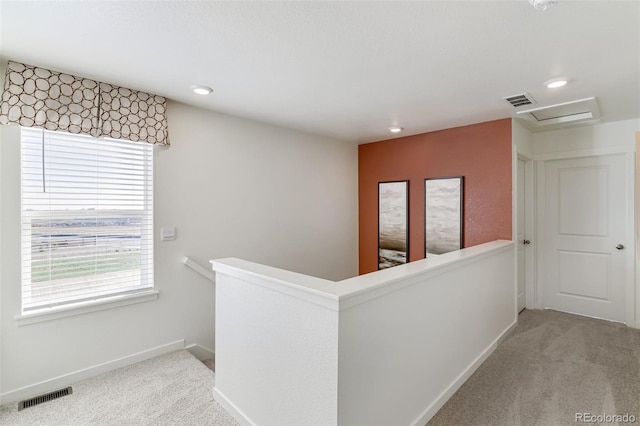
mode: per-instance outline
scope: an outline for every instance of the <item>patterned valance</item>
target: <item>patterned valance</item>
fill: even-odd
[[[162,97],[45,69],[13,62],[9,62],[5,79],[4,91],[0,103],[0,124],[16,124],[26,127],[36,127],[72,133],[148,142],[154,144],[169,145],[166,115],[166,100]]]

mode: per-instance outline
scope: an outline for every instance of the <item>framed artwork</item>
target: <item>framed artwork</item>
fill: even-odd
[[[425,179],[425,253],[426,257],[434,256],[461,249],[463,245],[463,204],[464,176]]]
[[[409,206],[408,197],[409,181],[397,181],[395,182],[380,182],[378,190],[378,209],[379,213],[378,230],[378,269],[383,269],[406,263],[408,258],[409,245],[408,242],[408,216]]]

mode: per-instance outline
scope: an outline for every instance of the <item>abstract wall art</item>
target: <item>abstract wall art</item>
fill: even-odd
[[[379,215],[378,238],[378,269],[383,269],[407,263],[409,247],[408,240],[408,232],[409,228],[408,219],[409,204],[408,195],[409,181],[398,181],[394,182],[379,182],[378,195],[379,199],[378,206]]]
[[[451,251],[460,250],[463,246],[463,200],[464,176],[425,179],[425,251],[426,257],[443,254]]]

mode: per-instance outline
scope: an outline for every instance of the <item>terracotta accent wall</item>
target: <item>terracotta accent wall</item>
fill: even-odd
[[[409,261],[424,259],[424,179],[451,176],[464,176],[464,248],[498,239],[512,240],[512,141],[511,118],[361,145],[358,152],[359,176],[359,274],[377,271],[378,229],[378,181],[409,180]]]

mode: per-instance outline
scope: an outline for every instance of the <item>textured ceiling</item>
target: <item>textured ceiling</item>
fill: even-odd
[[[394,124],[406,128],[402,136],[513,116],[516,110],[500,98],[528,91],[539,106],[598,96],[603,122],[640,117],[640,1],[564,1],[544,12],[533,9],[526,0],[503,1],[343,2],[308,1],[304,2],[186,2],[178,1],[40,2],[0,1],[0,57],[155,93],[199,107],[350,141],[364,142],[392,138],[387,128]],[[561,74],[572,78],[570,85],[552,91],[542,83]],[[188,89],[191,84],[204,84],[214,88],[214,94],[201,98]]]

